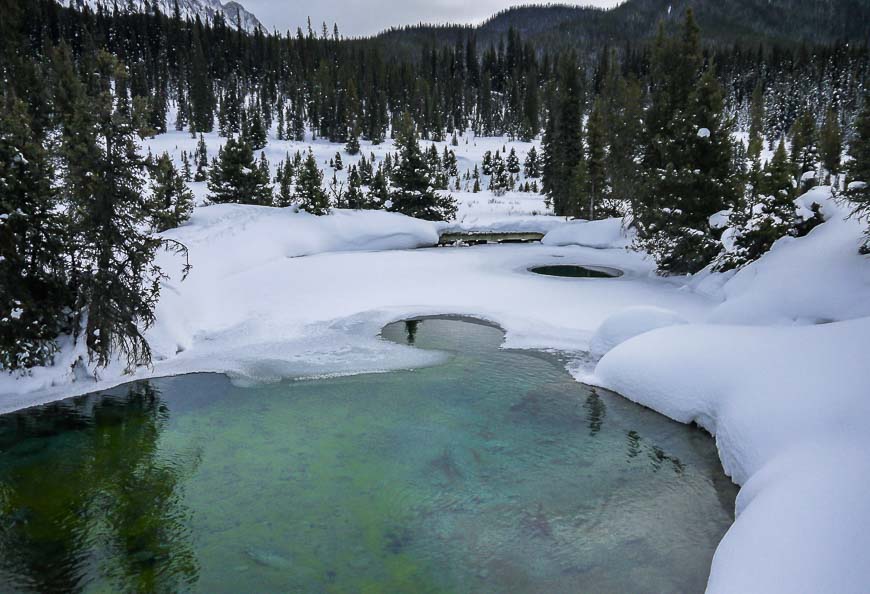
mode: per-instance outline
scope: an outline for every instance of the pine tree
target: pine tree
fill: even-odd
[[[336,171],[340,171],[344,168],[342,159],[341,154],[337,152],[331,162],[331,165]]]
[[[606,215],[611,216],[618,214],[614,209],[603,207],[608,194],[606,167],[605,124],[600,101],[596,100],[594,104],[587,124],[588,160],[587,172],[588,176],[588,191],[589,201],[588,216],[590,220]]]
[[[387,209],[414,217],[429,220],[447,220],[455,216],[456,204],[452,197],[440,194],[434,190],[434,180],[431,179],[428,166],[420,149],[417,131],[409,115],[405,114],[400,120],[396,142],[400,155],[399,163],[392,175],[393,190],[390,195],[390,204]]]
[[[854,215],[865,218],[870,218],[870,95],[864,98],[864,105],[855,125],[855,134],[850,146],[850,155],[852,159],[848,166],[849,182],[844,196],[854,204]],[[870,225],[868,225],[866,239],[861,248],[861,253],[870,254]]]
[[[365,197],[362,191],[362,181],[356,166],[351,166],[348,175],[348,187],[345,196],[345,200],[348,208],[353,209],[360,209],[365,208]]]
[[[74,132],[83,135],[91,150],[85,161],[78,164],[88,181],[82,184],[76,171],[68,181],[72,186],[68,193],[73,202],[76,261],[74,284],[77,290],[77,310],[81,315],[86,344],[92,360],[99,367],[106,367],[116,354],[125,358],[128,370],[150,363],[151,350],[142,333],[154,322],[154,309],[159,298],[161,270],[153,261],[162,241],[143,230],[143,223],[149,223],[153,213],[148,202],[141,200],[143,160],[138,153],[131,121],[112,92],[112,80],[123,73],[122,67],[109,55],[102,53],[98,56],[98,88],[88,107],[93,114],[93,125]]]
[[[524,164],[524,174],[526,178],[539,178],[541,173],[540,168],[540,164],[537,152],[534,146],[532,146],[527,154]]]
[[[193,176],[192,169],[188,153],[186,151],[182,151],[182,177],[185,183],[189,183],[193,181]]]
[[[369,194],[367,198],[367,202],[370,208],[381,208],[389,201],[390,191],[389,185],[387,181],[383,166],[379,166],[373,177],[370,187]]]
[[[512,174],[518,174],[520,171],[520,164],[514,148],[512,147],[508,156],[506,159],[505,166],[508,172]]]
[[[833,108],[829,108],[820,132],[819,145],[819,154],[821,161],[823,167],[827,170],[828,174],[835,174],[839,172],[841,164],[843,146],[843,140],[837,112]]]
[[[542,168],[544,190],[556,215],[578,217],[582,215],[581,196],[576,193],[579,168],[580,162],[584,160],[584,146],[582,132],[582,90],[575,56],[570,53],[560,64],[558,89],[555,108],[549,116],[543,145],[544,153],[544,164]]]
[[[699,34],[691,10],[687,10],[682,35],[678,38],[668,38],[660,30],[653,55],[652,69],[654,78],[651,105],[646,114],[641,195],[634,212],[634,224],[638,231],[638,245],[655,257],[660,272],[670,274],[694,273],[708,265],[720,251],[719,232],[711,227],[709,221],[712,215],[736,204],[739,196],[732,164],[732,143],[729,129],[724,120],[722,91],[710,68],[703,70]]]
[[[359,132],[355,124],[351,128],[348,133],[348,139],[347,143],[345,147],[345,151],[350,155],[355,155],[359,153],[360,149]]]
[[[493,192],[497,197],[505,194],[509,187],[509,182],[508,173],[505,164],[500,155],[500,153],[496,153],[492,161],[492,174],[490,178],[489,190]]]
[[[201,133],[194,156],[194,160],[196,165],[196,169],[193,180],[196,182],[202,182],[207,180],[208,176],[208,150],[203,136]]]
[[[265,129],[260,111],[255,105],[251,110],[250,114],[248,118],[249,123],[247,133],[243,139],[251,148],[254,151],[262,150],[267,145],[267,134]]]
[[[310,214],[319,215],[328,214],[330,209],[329,199],[323,188],[323,173],[318,167],[313,154],[310,149],[297,173],[296,186],[296,200],[300,207]]]
[[[251,147],[243,141],[230,138],[219,152],[218,157],[210,172],[208,186],[210,193],[208,197],[212,203],[232,203],[262,205],[271,205],[273,198],[268,171],[263,171],[262,165],[255,162]]]
[[[769,250],[775,241],[788,234],[796,234],[796,215],[794,203],[793,166],[790,161],[782,138],[771,160],[764,169],[755,196],[742,208],[735,208],[729,220],[729,225],[732,229],[732,249],[721,255],[717,261],[716,268],[723,271],[744,266],[756,260]]]
[[[492,175],[492,161],[493,157],[491,151],[486,151],[483,156],[482,161],[482,171],[483,175],[487,176]]]
[[[214,114],[215,104],[214,91],[208,75],[208,68],[199,36],[195,27],[192,43],[193,48],[190,69],[190,91],[189,96],[191,115],[190,122],[192,131],[208,133],[212,131],[214,126]]]
[[[163,153],[157,160],[151,171],[152,182],[153,220],[153,227],[156,232],[162,232],[179,226],[189,219],[193,211],[193,194],[186,185],[183,178],[175,167],[168,153]]]
[[[292,205],[295,199],[293,182],[294,180],[294,169],[288,153],[287,159],[278,164],[275,180],[276,188],[275,205],[279,207],[287,207]]]
[[[49,363],[56,349],[56,337],[69,327],[65,310],[72,303],[65,269],[64,244],[68,239],[67,230],[58,211],[58,198],[52,183],[54,173],[42,144],[34,133],[24,103],[9,97],[0,113],[0,294],[4,295],[0,302],[0,370],[20,370]]]
[[[796,176],[801,185],[801,191],[805,190],[812,186],[815,180],[815,175],[818,153],[818,138],[814,116],[809,109],[805,109],[794,123],[791,130],[791,159],[795,167]]]
[[[759,158],[763,147],[764,107],[764,97],[763,93],[764,89],[762,82],[759,80],[753,92],[750,107],[750,117],[749,138],[748,155],[751,160],[755,160]]]

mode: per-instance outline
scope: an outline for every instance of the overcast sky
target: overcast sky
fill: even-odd
[[[239,0],[243,5],[258,17],[267,29],[294,30],[300,26],[305,30],[307,17],[311,17],[315,30],[320,31],[320,23],[326,21],[331,31],[333,23],[337,23],[343,36],[371,35],[389,27],[424,22],[478,23],[497,12],[512,5],[534,3],[529,0]],[[589,5],[608,7],[618,4],[621,0],[560,0],[568,4]]]

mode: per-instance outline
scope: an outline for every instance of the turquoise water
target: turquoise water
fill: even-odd
[[[109,391],[0,417],[0,592],[48,592],[187,591],[218,592],[698,592],[704,589],[714,548],[731,522],[736,489],[722,473],[711,438],[616,396],[576,384],[554,357],[499,349],[501,330],[469,321],[432,319],[388,326],[382,334],[388,339],[451,353],[446,365],[418,370],[237,388],[221,375],[194,375],[136,383]]]

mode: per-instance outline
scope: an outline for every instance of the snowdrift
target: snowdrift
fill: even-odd
[[[548,232],[542,241],[546,245],[557,246],[576,245],[600,249],[629,247],[633,240],[633,232],[624,228],[624,222],[620,217],[593,221],[575,221],[559,226]]]
[[[866,592],[870,575],[865,553],[870,547],[870,505],[863,495],[870,487],[870,441],[866,427],[870,417],[870,392],[866,340],[870,333],[870,260],[857,254],[863,226],[856,221],[844,221],[840,208],[828,199],[828,189],[816,188],[814,198],[823,201],[832,218],[802,239],[783,239],[759,261],[732,275],[701,275],[695,286],[724,300],[709,314],[706,324],[677,325],[646,332],[618,344],[599,361],[591,381],[683,422],[696,422],[714,433],[724,468],[742,488],[737,499],[737,519],[717,550],[707,591],[712,593],[829,592]]]

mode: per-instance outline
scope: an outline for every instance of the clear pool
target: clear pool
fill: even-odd
[[[384,338],[451,353],[447,364],[426,369],[238,388],[221,375],[193,375],[145,382],[0,417],[0,591],[67,592],[167,591],[234,592],[701,592],[715,547],[731,522],[736,489],[722,472],[711,437],[696,428],[680,425],[617,396],[578,385],[552,356],[499,349],[502,332],[490,326],[456,319],[430,319],[387,326]]]

